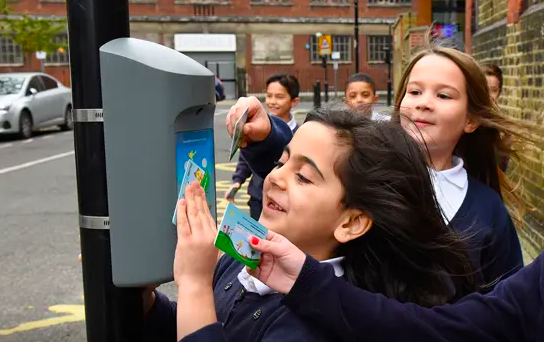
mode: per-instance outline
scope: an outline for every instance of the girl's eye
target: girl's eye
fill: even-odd
[[[308,184],[312,182],[309,180],[301,174],[300,173],[296,173],[297,179],[299,181],[302,183]]]
[[[411,90],[407,92],[411,95],[419,95],[420,93],[420,91],[418,90]]]
[[[452,97],[446,94],[445,94],[441,93],[443,94],[438,94],[438,97],[441,99],[452,99]]]

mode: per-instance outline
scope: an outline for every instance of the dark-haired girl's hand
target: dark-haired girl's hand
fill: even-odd
[[[246,147],[248,142],[258,142],[263,140],[270,134],[271,128],[270,120],[261,102],[256,97],[252,96],[253,97],[243,97],[239,98],[235,105],[233,105],[227,114],[226,121],[227,130],[232,138],[234,132],[236,123],[243,113],[247,107],[248,109],[248,115],[246,123],[243,128],[241,146]]]
[[[279,234],[269,231],[266,241],[253,237],[250,238],[250,243],[255,250],[262,252],[262,256],[259,265],[255,270],[247,268],[248,273],[279,293],[288,293],[295,283],[300,273],[307,256],[286,238]]]
[[[185,285],[188,283],[211,287],[212,283],[214,268],[218,258],[219,250],[214,246],[214,242],[217,231],[217,227],[213,218],[210,213],[203,188],[197,182],[193,182],[186,187],[185,192],[185,199],[178,201],[177,216],[177,230],[178,240],[175,253],[174,266],[174,278],[178,286]]]

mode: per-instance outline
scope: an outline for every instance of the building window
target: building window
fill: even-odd
[[[339,62],[351,62],[352,48],[352,36],[342,36],[336,35],[332,37],[332,52],[340,52],[340,57]],[[314,35],[310,35],[310,56],[311,62],[317,62],[322,61],[318,53],[318,38]]]
[[[368,36],[368,50],[367,48],[368,53],[367,60],[370,62],[381,62],[385,61],[386,56],[386,52],[384,50],[385,47],[391,47],[391,36]]]
[[[64,65],[68,65],[70,61],[69,52],[67,47],[63,46],[57,49],[57,51],[50,53],[48,53],[44,64]],[[67,45],[68,41],[68,37],[66,33],[58,36],[54,38],[54,43],[60,45]]]
[[[409,5],[411,4],[411,0],[368,0],[368,4],[375,5]]]
[[[351,0],[310,0],[310,4],[313,5],[320,5],[335,6],[339,5],[343,6],[347,5],[349,6],[351,2]]]
[[[256,5],[289,5],[292,3],[291,0],[251,0],[250,3]]]
[[[252,37],[252,64],[290,64],[294,63],[293,46],[293,35],[255,34]]]
[[[21,45],[16,44],[12,39],[4,36],[0,36],[0,64],[9,65],[20,65],[24,64],[24,54],[20,46]]]

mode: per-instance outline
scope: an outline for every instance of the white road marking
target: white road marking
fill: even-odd
[[[13,145],[12,143],[6,143],[8,144],[4,144],[0,145],[0,148],[5,148],[9,147]]]
[[[221,110],[223,111],[219,111],[214,114],[215,116],[224,115],[228,113],[228,110]]]
[[[22,143],[25,144],[29,143],[35,140],[31,138],[31,139],[24,140]]]
[[[51,161],[72,155],[76,152],[73,151],[63,153],[44,158],[25,163],[14,166],[1,169],[0,170],[0,174],[5,174],[11,172],[17,171],[23,169],[36,165]]]

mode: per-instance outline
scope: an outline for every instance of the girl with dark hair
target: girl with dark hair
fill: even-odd
[[[286,236],[302,250],[321,262],[330,264],[338,277],[356,286],[404,302],[411,301],[426,307],[451,302],[478,288],[464,243],[443,221],[437,205],[422,148],[400,126],[386,122],[376,122],[346,110],[319,109],[311,112],[290,143],[284,148],[277,164],[264,180],[263,211],[259,221],[270,230]],[[208,211],[202,191],[198,186],[188,187],[184,199],[178,205],[178,242],[174,265],[174,276],[179,289],[178,305],[157,292],[155,302],[146,317],[147,339],[155,341],[176,341],[175,317],[177,312],[177,340],[190,341],[338,341],[338,334],[310,321],[301,321],[282,305],[282,296],[250,276],[244,266],[225,254],[213,269],[218,255],[214,245],[216,225]],[[250,128],[257,121],[268,124],[269,132],[254,140],[262,140],[269,135],[273,125],[287,125],[276,117],[268,116],[256,98],[241,98],[236,106],[250,108]]]

